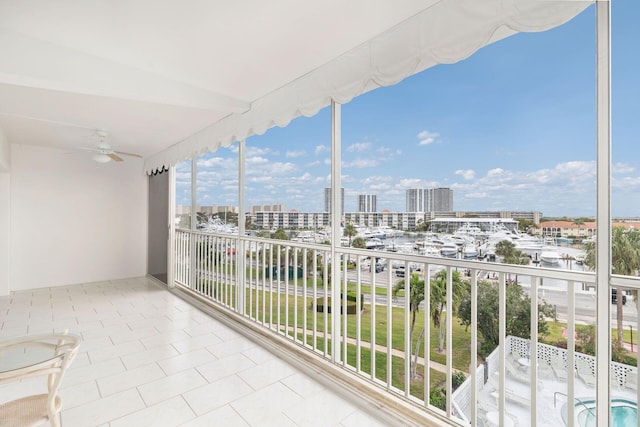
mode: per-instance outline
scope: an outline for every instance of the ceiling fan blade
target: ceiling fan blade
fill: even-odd
[[[127,156],[137,157],[139,158],[143,158],[142,156],[137,154],[124,152],[118,151],[114,151],[114,153]]]
[[[123,161],[123,159],[117,155],[113,153],[109,154],[106,154],[113,160],[119,162]]]

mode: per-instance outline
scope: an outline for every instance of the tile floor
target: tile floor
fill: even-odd
[[[327,388],[236,332],[146,278],[124,280],[24,291],[0,298],[0,341],[27,334],[68,330],[83,337],[79,353],[63,380],[61,389],[64,405],[62,420],[64,427],[121,426],[359,426],[381,426],[380,417],[365,411],[335,391]],[[42,378],[0,386],[0,402],[45,390]]]

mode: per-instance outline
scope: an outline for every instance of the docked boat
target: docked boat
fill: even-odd
[[[558,265],[560,262],[560,256],[556,248],[551,246],[544,246],[541,250],[540,255],[540,259],[542,263],[549,265]]]
[[[462,251],[461,251],[463,259],[464,258],[475,258],[477,257],[479,252],[478,250],[478,246],[472,243],[468,243],[462,247]]]
[[[440,248],[440,252],[443,257],[456,257],[458,252],[458,246],[453,242],[447,242]]]
[[[382,249],[386,248],[384,243],[381,239],[377,238],[368,238],[365,243],[367,249]]]

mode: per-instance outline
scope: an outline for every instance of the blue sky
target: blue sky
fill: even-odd
[[[405,211],[405,189],[440,186],[454,189],[454,210],[493,210],[540,211],[547,216],[591,216],[595,214],[595,11],[593,6],[567,24],[543,33],[519,34],[484,48],[465,60],[455,64],[436,66],[390,87],[378,89],[357,98],[342,107],[342,183],[345,188],[345,210],[355,211],[357,194],[377,194],[378,210]],[[330,186],[330,112],[326,109],[311,118],[298,118],[285,128],[275,128],[247,140],[247,176],[246,205],[282,203],[299,211],[321,211],[323,207],[323,188]],[[640,2],[633,0],[616,0],[612,5],[613,187],[612,214],[620,216],[640,216],[640,178],[637,141],[640,130],[640,78],[637,50],[640,30],[631,20],[640,18]],[[198,204],[237,205],[237,145],[201,156],[198,163]],[[178,204],[188,203],[187,190],[178,181]]]

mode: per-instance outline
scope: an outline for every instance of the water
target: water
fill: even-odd
[[[611,427],[638,427],[638,419],[637,406],[635,402],[622,399],[612,399],[611,416]],[[589,407],[589,409],[584,409],[577,414],[578,425],[582,427],[596,427],[596,421],[595,417],[596,411],[596,407]],[[584,404],[593,404],[593,400],[588,402]],[[578,409],[580,405],[576,405],[576,409]]]

